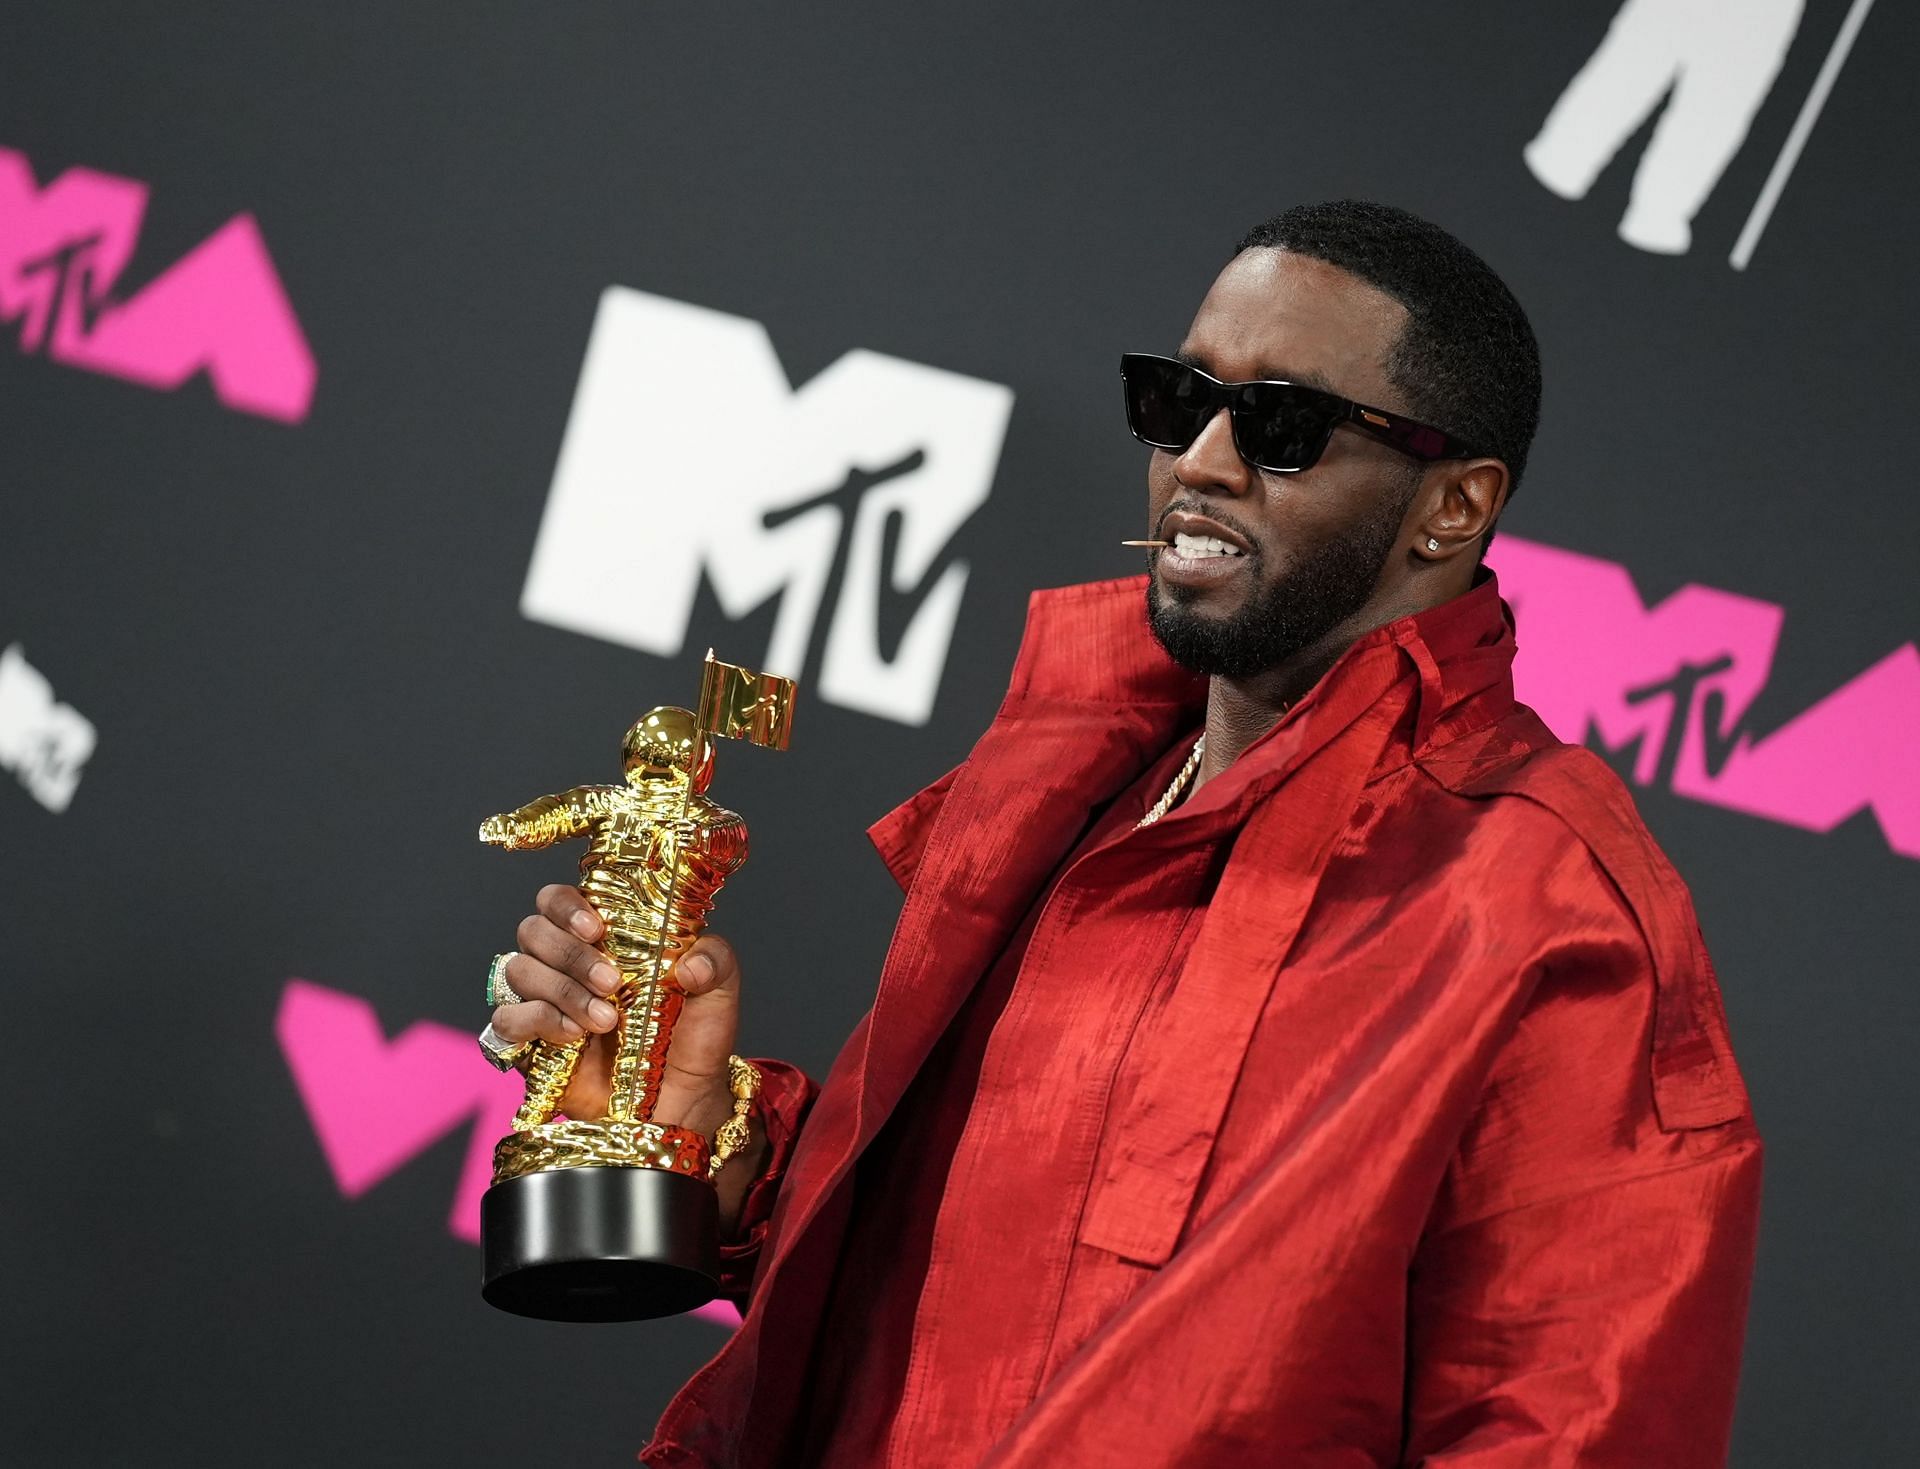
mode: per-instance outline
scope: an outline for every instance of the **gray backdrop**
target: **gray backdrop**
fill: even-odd
[[[693,697],[699,655],[756,663],[776,636],[784,587],[808,690],[787,755],[723,750],[719,793],[755,826],[756,857],[722,901],[751,989],[747,1045],[819,1073],[869,999],[897,898],[861,828],[964,755],[1004,688],[1028,591],[1137,569],[1114,543],[1141,530],[1144,453],[1125,436],[1113,360],[1122,349],[1170,350],[1234,238],[1287,203],[1354,194],[1402,203],[1461,233],[1504,274],[1532,314],[1546,356],[1547,410],[1528,479],[1502,534],[1532,558],[1520,614],[1524,655],[1580,724],[1583,682],[1614,656],[1531,643],[1525,598],[1567,583],[1546,547],[1622,568],[1650,608],[1687,585],[1717,594],[1678,620],[1604,623],[1594,647],[1657,652],[1693,693],[1594,691],[1592,739],[1638,779],[1642,810],[1694,889],[1770,1152],[1765,1220],[1734,1459],[1741,1467],[1894,1464],[1917,1430],[1912,1329],[1919,532],[1907,439],[1919,155],[1907,119],[1916,24],[1911,7],[1451,4],[15,5],[0,19],[0,947],[14,1163],[0,1192],[7,1269],[0,1458],[19,1464],[620,1463],[643,1442],[668,1395],[721,1342],[707,1319],[585,1330],[489,1311],[470,1234],[472,1139],[496,1133],[502,1093],[472,1053],[486,961],[572,855],[508,858],[473,841],[477,818],[545,791],[616,775],[617,738],[640,709]],[[543,515],[564,498],[584,524],[629,492],[627,513],[582,536],[555,520],[547,601],[568,588],[628,609],[598,634],[522,612]],[[574,403],[609,287],[639,320],[594,421]],[[848,369],[852,390],[800,397],[721,368],[751,363],[758,322],[792,385]],[[652,651],[631,631],[654,574],[687,592]],[[785,524],[752,518],[836,489],[852,468],[895,475],[865,497],[858,482]],[[580,474],[555,478],[573,412]]]

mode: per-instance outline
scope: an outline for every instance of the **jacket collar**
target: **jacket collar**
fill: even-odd
[[[1207,679],[1175,664],[1153,637],[1145,617],[1146,576],[1038,591],[1031,598],[1027,625],[1001,718],[1020,718],[1026,705],[1062,703],[1111,705],[1137,710],[1172,731],[1204,713]],[[1511,667],[1515,646],[1512,620],[1492,571],[1485,571],[1472,588],[1458,597],[1376,628],[1353,643],[1300,705],[1322,700],[1328,689],[1389,648],[1399,648],[1419,672],[1421,685],[1412,723],[1400,743],[1405,757],[1414,757],[1500,717],[1512,703]]]
[[[1153,637],[1145,619],[1145,576],[1035,591],[1007,696],[989,733],[1027,729],[1061,716],[1079,732],[1057,752],[1065,762],[1048,774],[1084,785],[1087,800],[1102,798],[1136,775],[1204,717],[1207,679],[1176,664]],[[1304,720],[1358,683],[1374,683],[1383,660],[1410,664],[1420,683],[1409,714],[1388,742],[1376,774],[1387,773],[1504,717],[1513,707],[1511,665],[1515,646],[1512,620],[1492,572],[1486,572],[1466,594],[1383,626],[1359,639],[1309,693],[1193,804],[1218,805],[1256,783],[1264,787],[1282,772]],[[903,889],[913,881],[925,844],[959,772],[955,770],[875,823],[869,836]]]

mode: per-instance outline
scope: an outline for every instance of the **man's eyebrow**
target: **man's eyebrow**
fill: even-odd
[[[1316,389],[1334,396],[1346,396],[1323,375],[1311,370],[1292,371],[1263,363],[1256,369],[1255,380],[1289,382]],[[1191,352],[1179,351],[1172,354],[1174,360],[1214,377],[1219,377],[1208,364]]]

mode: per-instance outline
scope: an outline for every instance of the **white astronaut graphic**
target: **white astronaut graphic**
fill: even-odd
[[[1743,142],[1777,77],[1800,25],[1805,0],[1625,0],[1600,46],[1563,93],[1523,155],[1539,182],[1563,198],[1582,199],[1608,161],[1671,93],[1633,180],[1630,203],[1617,231],[1624,241],[1648,252],[1682,255],[1691,245],[1691,223]]]

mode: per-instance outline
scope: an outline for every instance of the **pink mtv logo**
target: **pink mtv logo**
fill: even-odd
[[[1619,564],[1502,535],[1491,555],[1517,623],[1519,643],[1515,674],[1518,692],[1562,738],[1619,749],[1636,744],[1633,778],[1696,800],[1818,832],[1829,831],[1864,809],[1872,812],[1892,849],[1911,858],[1920,855],[1920,652],[1911,642],[1896,649],[1782,726],[1766,734],[1751,727],[1747,715],[1770,675],[1785,613],[1773,604],[1698,585],[1685,586],[1651,608],[1644,603],[1628,570]]]
[[[20,350],[163,390],[175,389],[199,372],[205,371],[219,400],[230,408],[292,423],[305,419],[311,405],[318,369],[251,214],[238,214],[131,298],[121,300],[112,291],[134,254],[150,190],[139,181],[72,167],[41,189],[24,154],[0,147],[0,321],[20,321]]]
[[[431,1021],[417,1021],[389,1040],[371,1004],[357,996],[299,979],[288,980],[275,1021],[276,1036],[327,1163],[342,1194],[357,1197],[456,1130],[468,1128],[468,1145],[447,1228],[459,1238],[476,1243],[480,1235],[480,1199],[489,1181],[493,1143],[507,1131],[522,1094],[520,1078],[498,1074],[481,1058],[473,1035]],[[726,1326],[738,1323],[733,1306],[717,1301],[696,1313]]]

